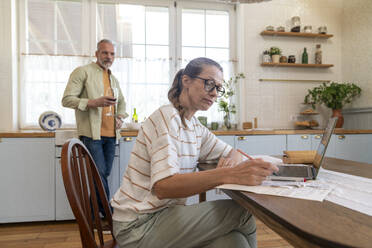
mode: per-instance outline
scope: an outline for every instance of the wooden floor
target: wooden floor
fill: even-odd
[[[17,247],[34,248],[81,248],[80,238],[77,223],[70,221],[66,221],[62,222],[45,222],[31,223],[9,224],[0,224],[0,248],[13,248]],[[257,220],[257,232],[258,248],[288,248],[292,247],[284,240],[261,222]]]

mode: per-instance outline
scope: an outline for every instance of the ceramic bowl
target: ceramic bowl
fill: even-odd
[[[62,123],[61,118],[56,112],[52,111],[46,111],[41,114],[39,118],[39,124],[42,129],[46,131],[54,131],[59,128],[61,127]]]

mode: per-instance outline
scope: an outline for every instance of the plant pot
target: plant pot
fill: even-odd
[[[280,57],[280,55],[274,54],[276,55],[272,55],[272,62],[275,63],[279,63]]]
[[[342,128],[342,127],[344,123],[344,118],[342,114],[342,110],[340,109],[333,109],[332,112],[332,117],[338,117],[338,120],[335,127],[338,128]]]

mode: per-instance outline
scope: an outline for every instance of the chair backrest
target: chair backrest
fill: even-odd
[[[66,192],[71,208],[79,226],[80,234],[83,248],[109,247],[115,246],[115,240],[112,234],[112,216],[111,212],[104,188],[94,161],[91,156],[88,150],[80,140],[75,138],[69,140],[63,145],[61,158],[62,172],[63,180]],[[102,224],[99,212],[97,193],[100,197],[105,213],[105,220],[108,224],[111,230],[112,239],[104,241],[102,230]],[[96,242],[96,238],[94,230],[94,223],[97,230],[97,234],[99,242]]]

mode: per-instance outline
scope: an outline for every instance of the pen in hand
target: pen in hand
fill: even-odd
[[[246,157],[250,160],[253,160],[253,158],[244,152],[239,149],[237,149],[237,151]]]

